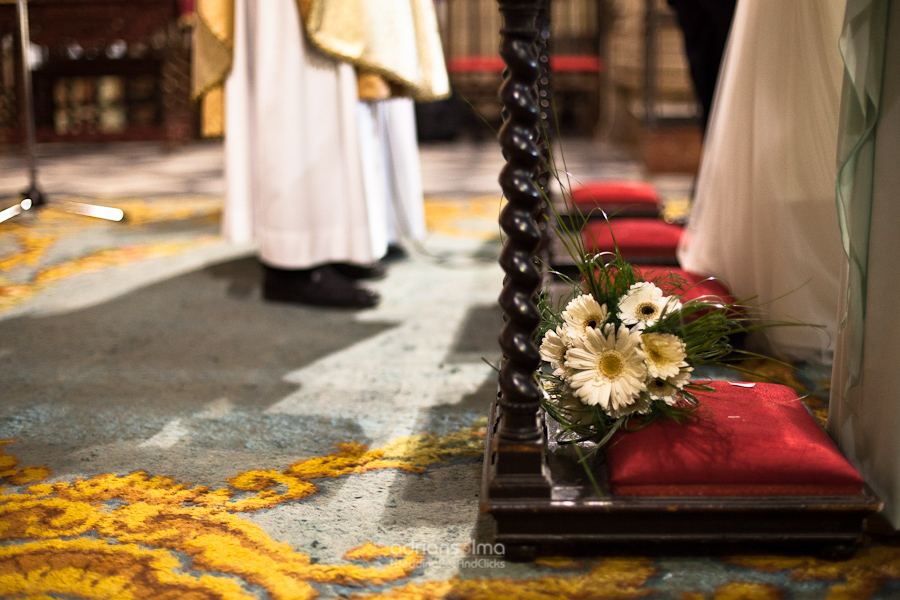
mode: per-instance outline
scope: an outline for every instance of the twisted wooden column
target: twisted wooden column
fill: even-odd
[[[541,160],[541,151],[539,147],[540,115],[536,94],[539,70],[535,48],[537,35],[536,20],[541,0],[498,0],[503,19],[500,53],[506,64],[504,80],[499,91],[505,119],[499,133],[499,140],[507,163],[501,172],[500,183],[508,202],[500,216],[500,225],[508,237],[499,260],[507,276],[499,300],[507,319],[499,337],[504,359],[499,378],[499,425],[495,441],[495,465],[497,478],[492,485],[496,494],[522,496],[549,495],[549,487],[544,477],[543,430],[540,418],[541,390],[534,377],[541,361],[533,338],[541,318],[534,299],[543,278],[534,257],[541,242],[541,232],[535,220],[543,196],[536,180]]]

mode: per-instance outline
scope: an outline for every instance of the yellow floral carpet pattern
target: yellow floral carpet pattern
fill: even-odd
[[[473,238],[488,240],[499,238],[501,233],[497,220],[497,216],[505,204],[505,200],[497,196],[477,196],[462,198],[452,198],[432,197],[425,200],[425,215],[426,227],[429,232],[436,232],[446,236]]]
[[[430,464],[481,455],[483,434],[478,427],[441,437],[422,435],[398,439],[378,450],[354,443],[339,444],[336,453],[293,463],[283,471],[260,470],[237,473],[226,488],[214,490],[140,472],[125,475],[103,474],[70,482],[42,483],[51,473],[46,467],[20,466],[15,455],[0,453],[0,537],[0,592],[11,598],[43,598],[56,593],[88,598],[219,598],[233,600],[257,597],[246,586],[258,586],[274,599],[314,598],[319,595],[310,584],[376,585],[409,577],[424,556],[408,548],[385,548],[365,543],[344,553],[348,564],[336,565],[312,564],[309,557],[271,539],[260,527],[242,519],[243,514],[310,497],[319,491],[314,481],[389,468],[420,473]],[[1,440],[1,448],[15,440]]]
[[[81,251],[58,252],[58,248],[68,240],[99,234],[106,228],[117,230],[145,230],[155,225],[193,220],[205,221],[211,225],[217,222],[221,214],[221,200],[212,198],[179,198],[147,200],[138,199],[103,199],[104,203],[123,209],[126,215],[124,222],[116,223],[69,213],[50,207],[3,223],[0,233],[0,315],[27,300],[54,283],[78,274],[97,271],[153,258],[173,256],[191,248],[212,243],[218,239],[216,235],[192,235],[184,239],[148,240],[128,244],[80,245]]]
[[[244,515],[285,503],[308,501],[319,492],[316,483],[326,478],[357,476],[385,468],[420,473],[443,462],[479,457],[482,451],[484,429],[477,425],[445,436],[419,435],[397,439],[376,450],[354,443],[339,444],[334,453],[295,462],[282,471],[254,470],[234,474],[226,488],[212,489],[138,471],[126,475],[102,474],[69,482],[44,483],[52,474],[49,468],[23,465],[4,448],[15,440],[0,440],[0,592],[3,598],[41,599],[63,597],[102,599],[134,598],[243,600],[262,597],[282,600],[320,597],[316,584],[358,589],[349,596],[358,599],[410,600],[444,598],[575,598],[592,599],[660,597],[656,583],[666,576],[664,566],[652,558],[541,558],[534,563],[532,577],[514,578],[500,576],[411,582],[427,556],[415,549],[398,546],[385,547],[366,542],[345,551],[343,564],[312,563],[309,556],[275,540]],[[805,557],[748,556],[723,558],[720,564],[732,569],[736,580],[717,586],[713,592],[682,590],[679,596],[686,600],[777,599],[786,597],[782,585],[758,581],[763,574],[773,574],[786,585],[809,585],[806,596],[838,599],[895,598],[900,589],[900,547],[878,545],[865,547],[847,561],[831,561]]]

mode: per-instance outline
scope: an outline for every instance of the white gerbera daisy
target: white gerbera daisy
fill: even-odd
[[[646,414],[650,412],[652,405],[652,400],[647,394],[640,394],[635,398],[635,402],[631,405],[620,409],[608,411],[611,417],[618,419],[619,418],[633,414]]]
[[[683,367],[678,374],[667,379],[668,383],[680,390],[690,381],[693,367]]]
[[[676,375],[682,367],[688,366],[685,361],[686,351],[684,342],[677,335],[656,333],[641,334],[641,347],[646,357],[646,363],[648,371],[651,377],[664,379]]]
[[[664,297],[661,289],[649,282],[639,282],[632,285],[626,294],[620,298],[618,316],[621,321],[627,325],[650,326],[656,323],[663,315],[680,309],[682,304],[673,297]]]
[[[568,327],[564,325],[559,325],[556,330],[548,330],[543,338],[540,350],[540,354],[543,360],[549,363],[553,370],[553,374],[557,376],[564,377],[570,371],[564,366],[566,353],[570,347],[570,343],[568,333]]]
[[[583,337],[586,330],[591,329],[599,330],[606,321],[608,314],[607,306],[599,304],[589,293],[577,297],[569,302],[561,316],[569,327],[569,333],[571,337]]]
[[[644,365],[644,355],[640,347],[640,334],[621,324],[617,331],[613,324],[606,324],[601,331],[587,328],[583,338],[573,338],[573,347],[567,352],[565,365],[574,371],[567,379],[575,395],[584,403],[590,405],[600,405],[607,413],[612,414],[634,404],[637,397],[645,388],[646,369]]]
[[[678,394],[689,381],[691,377],[692,367],[684,367],[676,375],[666,378],[651,378],[647,383],[647,391],[650,397],[654,400],[661,400],[670,405],[676,404],[678,400]]]

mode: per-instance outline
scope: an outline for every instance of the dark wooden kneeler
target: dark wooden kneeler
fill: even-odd
[[[708,427],[671,429],[675,424],[658,423],[640,432],[627,434],[604,453],[597,453],[591,467],[600,491],[592,484],[571,449],[554,443],[555,425],[541,409],[542,391],[534,376],[542,363],[534,339],[541,317],[534,298],[547,277],[536,258],[546,240],[537,220],[547,188],[546,145],[540,120],[550,91],[549,74],[539,66],[547,64],[548,0],[498,0],[503,18],[501,55],[507,67],[500,94],[506,118],[498,136],[507,162],[499,179],[508,202],[499,219],[507,238],[500,260],[506,276],[499,302],[507,317],[499,339],[505,357],[500,370],[498,399],[491,406],[486,441],[481,508],[496,520],[496,542],[504,544],[508,558],[528,558],[538,553],[610,550],[620,553],[629,548],[670,552],[677,546],[705,548],[738,543],[741,550],[787,544],[813,545],[822,549],[852,549],[863,535],[864,520],[880,509],[880,502],[841,455],[796,398],[758,384],[754,388],[723,387],[702,401],[698,416]],[[735,407],[751,401],[760,403],[756,411],[704,411],[705,403],[732,402]],[[745,478],[730,482],[729,456],[741,466],[748,452],[762,461],[742,467]],[[691,459],[691,448],[711,446],[712,463]],[[760,437],[768,418],[778,420],[780,434]],[[753,427],[739,428],[732,418],[755,419]],[[791,439],[788,460],[779,455],[781,443]],[[687,452],[669,457],[667,450],[680,443]],[[682,461],[681,467],[666,467],[668,458]],[[644,447],[654,440],[659,446],[649,454]],[[672,469],[687,477],[668,479]],[[754,445],[769,442],[765,454]],[[729,446],[738,449],[727,456],[724,452]],[[789,460],[800,452],[804,460]]]
[[[682,225],[668,222],[662,218],[664,208],[659,194],[655,186],[647,182],[615,179],[606,179],[574,185],[570,196],[563,201],[556,201],[554,217],[558,227],[580,232],[582,245],[586,253],[610,254],[618,250],[622,257],[632,263],[677,266],[678,262],[676,254],[684,229]],[[549,239],[549,262],[552,269],[569,276],[577,275],[577,269],[560,237]]]
[[[574,185],[565,210],[575,210],[580,214],[589,218],[603,218],[604,213],[607,218],[625,217],[660,218],[664,209],[661,197],[655,186],[648,182],[616,179],[604,179]]]
[[[584,248],[589,253],[613,253],[617,248],[624,259],[635,264],[678,265],[677,250],[684,231],[683,226],[652,218],[615,218],[608,221],[588,221],[581,231]]]
[[[717,392],[699,395],[701,403],[693,420],[687,426],[665,421],[611,440],[609,448],[591,459],[591,467],[600,491],[590,482],[572,449],[555,443],[556,423],[536,415],[544,439],[540,445],[503,443],[500,401],[492,407],[486,443],[481,508],[496,519],[496,541],[503,544],[510,559],[533,557],[539,553],[668,552],[734,549],[738,543],[741,551],[801,550],[841,556],[853,551],[863,535],[864,520],[882,506],[790,387],[756,382],[749,388],[727,382],[711,382]]]

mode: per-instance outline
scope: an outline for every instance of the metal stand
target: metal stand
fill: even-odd
[[[29,187],[23,191],[21,202],[0,212],[0,223],[27,211],[35,210],[51,204],[38,186],[37,177],[34,107],[33,103],[31,70],[29,62],[30,36],[28,18],[27,0],[16,0],[17,13],[19,24],[21,47],[21,68],[26,131],[26,154],[29,177]],[[123,221],[124,213],[121,209],[75,202],[64,201],[53,203],[54,208],[76,214],[113,221]]]

